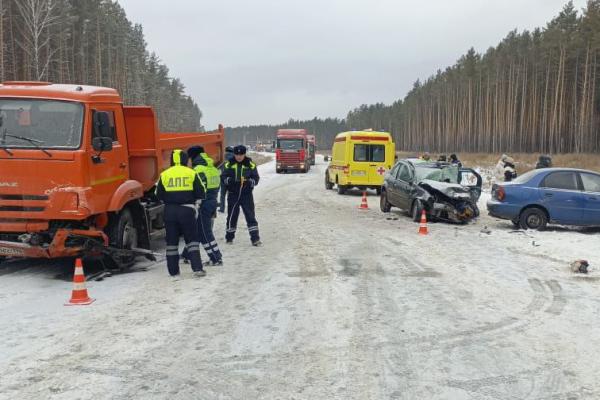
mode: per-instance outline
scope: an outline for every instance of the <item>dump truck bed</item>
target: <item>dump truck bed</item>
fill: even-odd
[[[214,161],[217,166],[223,162],[223,153],[224,131],[221,125],[217,131],[201,133],[161,133],[158,128],[153,109],[149,107],[124,107],[124,112],[127,128],[130,159],[130,177],[142,184],[145,192],[153,187],[162,171],[170,166],[170,157],[172,150],[177,149],[185,150],[193,146],[201,145]]]

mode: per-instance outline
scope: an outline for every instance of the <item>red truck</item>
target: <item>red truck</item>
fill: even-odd
[[[274,144],[276,152],[276,172],[279,173],[291,171],[299,171],[305,173],[309,171],[311,166],[309,155],[308,132],[304,129],[281,129],[277,131],[277,139]]]
[[[155,184],[161,172],[170,165],[170,152],[176,148],[186,149],[194,145],[202,145],[218,164],[223,160],[224,131],[221,125],[218,131],[205,133],[160,133],[152,107],[125,107],[116,90],[91,86],[59,85],[41,82],[7,82],[0,85],[0,257],[35,258],[84,257],[88,259],[102,259],[115,268],[125,268],[133,264],[137,255],[151,256],[151,240],[164,235],[163,206],[154,194]]]
[[[314,135],[307,135],[309,156],[310,165],[315,165],[316,163],[316,136]]]

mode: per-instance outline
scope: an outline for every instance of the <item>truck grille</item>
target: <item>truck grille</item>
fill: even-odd
[[[0,194],[0,212],[20,213],[25,212],[43,212],[50,196],[40,195],[14,194]]]
[[[49,196],[29,195],[4,195],[0,194],[0,200],[9,200],[14,201],[25,200],[44,201],[49,200]]]
[[[286,153],[282,152],[280,155],[279,161],[282,162],[299,162],[299,154],[295,152],[291,153]]]
[[[32,212],[39,212],[44,211],[44,207],[35,207],[15,206],[0,206],[0,211],[11,212],[21,212],[25,211]]]

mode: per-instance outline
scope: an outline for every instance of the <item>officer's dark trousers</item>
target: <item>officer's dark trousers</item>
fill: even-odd
[[[196,219],[197,211],[193,206],[175,205],[166,204],[165,208],[166,246],[166,255],[169,274],[173,276],[178,275],[180,271],[179,264],[179,239],[182,234],[186,244],[185,249],[190,260],[193,272],[202,270],[202,264],[199,249],[199,242]]]
[[[227,192],[226,187],[224,184],[221,184],[219,195],[220,200],[219,203],[219,211],[223,213],[225,210],[225,204],[226,196]]]
[[[255,242],[259,240],[259,232],[258,223],[255,217],[255,208],[252,191],[243,191],[240,197],[239,192],[235,192],[228,192],[227,200],[228,212],[226,231],[226,240],[230,241],[234,239],[237,228],[237,224],[241,207],[245,217],[251,241]]]
[[[213,232],[213,218],[215,215],[217,207],[217,200],[215,195],[215,198],[203,200],[200,210],[200,214],[198,218],[198,230],[200,237],[200,241],[212,262],[216,262],[222,260],[222,255],[214,235]]]

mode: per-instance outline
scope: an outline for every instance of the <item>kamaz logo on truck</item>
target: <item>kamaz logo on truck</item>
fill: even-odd
[[[16,182],[0,182],[0,187],[18,187],[18,183]]]

